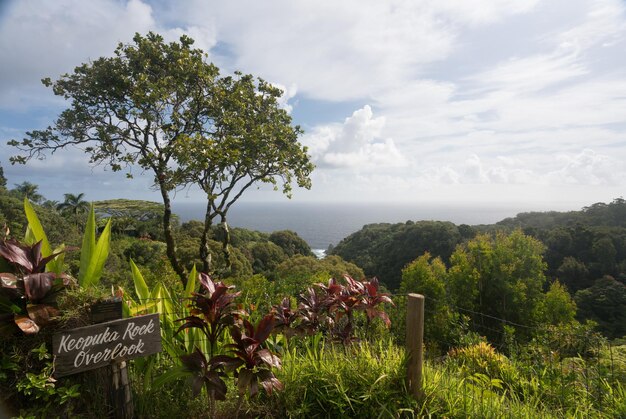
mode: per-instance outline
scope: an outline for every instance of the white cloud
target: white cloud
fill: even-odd
[[[618,162],[606,155],[599,154],[590,149],[586,149],[575,155],[563,155],[557,156],[557,161],[563,165],[560,169],[553,171],[548,174],[549,178],[552,183],[565,184],[599,185],[611,185],[626,180],[626,170],[623,165],[623,162]]]
[[[40,85],[40,80],[45,77],[57,78],[61,74],[71,72],[76,66],[103,56],[112,56],[119,42],[130,42],[136,32],[144,34],[151,30],[159,32],[168,40],[177,40],[184,32],[196,40],[196,46],[208,50],[215,45],[215,29],[209,26],[190,26],[182,28],[162,28],[155,20],[151,6],[141,0],[118,1],[114,0],[57,0],[53,1],[25,0],[10,4],[2,18],[0,28],[0,108],[25,109],[32,106],[49,105],[55,102],[50,91]]]
[[[461,22],[474,25],[492,23],[500,20],[508,16],[520,13],[526,13],[532,10],[540,0],[465,0],[461,1],[451,0],[431,0],[431,6],[440,14]]]
[[[392,138],[381,138],[381,133],[386,121],[383,117],[374,118],[370,106],[366,105],[361,109],[355,111],[351,117],[345,119],[344,123],[319,127],[310,134],[305,135],[301,142],[309,146],[311,154],[317,165],[338,168],[362,168],[368,170],[387,167],[401,167],[406,165],[407,161],[397,148]]]
[[[609,46],[622,37],[625,28],[624,17],[626,10],[624,3],[618,0],[590,0],[585,4],[586,8],[585,14],[581,22],[559,33],[556,38],[559,47],[579,52],[597,45],[605,46]]]
[[[13,3],[0,27],[0,106],[58,108],[57,99],[37,83],[42,76],[56,76],[89,59],[111,54],[118,40],[129,41],[134,32],[159,31],[170,41],[187,32],[227,72],[237,69],[263,77],[285,91],[279,105],[298,116],[308,132],[303,138],[318,166],[313,183],[326,185],[325,194],[334,189],[347,196],[352,188],[388,196],[410,196],[412,188],[429,191],[434,196],[473,190],[479,196],[513,191],[532,198],[535,189],[574,191],[616,190],[626,182],[624,173],[626,118],[626,5],[618,0],[429,0],[278,2],[190,0],[176,3],[159,0],[61,0],[54,2],[27,0]],[[323,119],[297,112],[300,103],[313,112],[332,101],[331,109],[343,109],[333,122],[317,126],[310,120],[330,120],[331,112],[323,108]],[[346,107],[357,110],[343,121]]]

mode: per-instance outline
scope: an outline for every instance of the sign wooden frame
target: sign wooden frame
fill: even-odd
[[[152,314],[124,319],[63,331],[53,335],[54,373],[55,377],[59,377],[73,374],[110,365],[115,362],[119,362],[160,352],[161,348],[161,340],[159,314]]]

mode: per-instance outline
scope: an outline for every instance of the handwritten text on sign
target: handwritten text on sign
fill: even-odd
[[[55,356],[55,376],[62,376],[110,365],[111,361],[121,361],[161,352],[161,340],[158,313],[126,319],[116,320],[95,325],[64,331],[53,336],[53,352]]]

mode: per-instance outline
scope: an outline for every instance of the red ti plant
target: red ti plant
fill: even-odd
[[[4,240],[0,241],[0,255],[13,271],[0,273],[0,319],[2,324],[0,330],[4,332],[12,332],[11,328],[7,326],[6,321],[13,321],[24,333],[29,334],[37,333],[41,327],[50,323],[59,313],[56,302],[57,295],[64,287],[75,285],[75,280],[67,274],[57,275],[51,272],[44,272],[47,263],[60,253],[54,253],[47,257],[42,257],[41,249],[43,245],[41,241],[31,246],[22,244],[14,239]]]
[[[180,357],[186,371],[192,374],[191,380],[192,382],[192,391],[194,397],[198,396],[203,386],[211,397],[216,400],[225,400],[227,391],[227,386],[222,378],[225,374],[220,370],[219,366],[207,360],[204,354],[197,347],[194,352],[188,355],[184,355]]]
[[[226,372],[233,372],[237,380],[238,393],[241,398],[247,393],[252,397],[258,393],[260,384],[267,393],[271,394],[273,390],[283,390],[283,384],[276,378],[271,369],[276,368],[281,368],[280,358],[268,349],[262,346],[271,333],[274,327],[274,318],[273,314],[268,314],[259,321],[256,328],[247,320],[243,319],[243,330],[235,326],[230,328],[233,343],[225,346],[230,351],[230,355],[219,355],[212,358],[210,362],[218,366],[223,366]]]
[[[233,300],[240,295],[240,292],[229,292],[235,286],[228,286],[220,282],[214,282],[207,274],[201,273],[199,275],[200,282],[203,289],[203,293],[194,293],[191,299],[190,310],[191,315],[179,320],[184,322],[179,328],[176,333],[189,328],[199,328],[206,336],[210,344],[210,358],[215,353],[218,340],[226,328],[234,324],[238,320],[240,316],[246,314],[233,305]]]
[[[298,296],[298,322],[297,329],[303,331],[308,334],[313,334],[320,330],[323,325],[332,326],[333,324],[333,319],[327,315],[328,309],[327,297],[317,293],[313,287],[308,287],[306,291]]]
[[[387,327],[390,327],[390,319],[386,312],[378,307],[385,303],[391,304],[393,306],[395,305],[387,293],[379,293],[379,280],[375,277],[368,282],[363,282],[365,290],[359,306],[360,309],[364,310],[367,318],[368,324],[375,318],[381,318]]]
[[[296,330],[292,327],[299,316],[297,311],[292,310],[291,303],[291,299],[288,297],[284,297],[280,305],[276,305],[272,307],[272,312],[275,322],[274,327],[274,331],[282,333],[287,337],[291,337]]]
[[[347,275],[344,275],[345,285],[340,284],[332,277],[327,284],[315,284],[323,290],[323,296],[319,305],[336,324],[334,332],[335,337],[346,344],[355,338],[352,336],[354,315],[355,311],[364,311],[366,315],[368,326],[375,317],[381,318],[388,327],[390,324],[389,318],[380,305],[384,303],[394,304],[387,294],[379,293],[379,281],[375,278],[370,281],[358,281]],[[306,315],[311,311],[303,307],[302,314]],[[309,291],[309,301],[313,291]],[[346,318],[345,322],[340,323],[342,318]]]

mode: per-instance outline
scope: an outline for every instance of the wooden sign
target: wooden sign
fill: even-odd
[[[159,318],[158,314],[147,315],[124,319],[63,331],[53,336],[53,348],[55,371],[54,375],[58,377],[77,373],[110,365],[113,362],[118,362],[161,352],[161,340]]]
[[[91,319],[92,323],[100,323],[113,320],[122,319],[122,302],[121,298],[113,298],[111,299],[97,302],[91,306]]]

